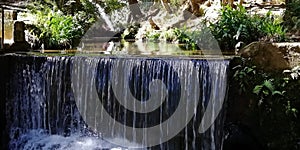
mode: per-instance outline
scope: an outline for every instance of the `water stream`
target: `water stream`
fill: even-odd
[[[216,118],[211,127],[203,133],[199,133],[199,126],[210,101],[214,102],[213,109],[217,109],[222,103],[225,98],[227,85],[227,74],[228,60],[213,60],[165,58],[125,57],[121,58],[105,56],[101,57],[80,57],[60,56],[52,57],[17,55],[0,56],[1,68],[7,70],[0,77],[7,84],[1,85],[1,89],[5,91],[5,119],[6,125],[5,130],[8,137],[8,149],[81,149],[126,149],[134,147],[142,147],[149,144],[151,136],[163,142],[146,149],[168,149],[172,150],[191,149],[218,150],[222,148],[223,135],[222,131],[224,118],[224,110],[219,114],[212,114],[211,118]],[[168,91],[164,98],[154,99],[154,103],[157,107],[147,113],[139,113],[140,109],[134,105],[151,99],[151,92],[156,91]],[[113,86],[114,74],[114,64],[124,69],[124,74],[117,74],[125,80],[116,82],[118,91],[114,91]],[[181,109],[184,113],[177,116],[177,120],[170,121],[182,103],[192,104]],[[150,128],[157,125],[160,129],[157,133],[137,132],[143,128]],[[196,77],[200,81],[195,83],[201,91],[194,91],[195,81],[191,80],[189,71],[194,69]],[[174,136],[167,141],[162,139],[167,132],[174,132]],[[93,89],[100,100],[93,104],[91,100]],[[181,129],[175,130],[180,123],[180,118],[188,123]],[[160,82],[156,89],[151,88],[152,80],[159,80]],[[108,125],[110,132],[95,130]],[[180,99],[180,93],[186,93],[189,98],[184,100]],[[129,101],[129,94],[139,100],[135,102]],[[124,102],[118,101],[118,95],[126,98]],[[106,120],[104,114],[109,114],[112,120]],[[101,108],[95,107],[96,103],[103,104]],[[129,105],[134,106],[131,111]],[[184,80],[179,79],[186,76]],[[199,100],[197,105],[195,99]],[[187,119],[192,114],[190,120]],[[88,85],[96,86],[94,88]]]

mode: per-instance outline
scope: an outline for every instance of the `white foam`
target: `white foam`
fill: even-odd
[[[52,135],[46,134],[48,133],[43,130],[32,130],[22,135],[17,139],[13,140],[10,143],[10,149],[23,149],[30,150],[41,149],[46,150],[50,149],[63,150],[91,150],[95,149],[116,150],[124,150],[129,149],[124,147],[134,147],[138,144],[136,144],[131,142],[125,139],[120,138],[112,139],[112,141],[118,140],[118,141],[122,140],[122,143],[126,143],[126,146],[124,144],[122,147],[117,145],[114,145],[98,137],[88,136],[80,134],[74,134],[70,136],[66,137],[59,135]]]

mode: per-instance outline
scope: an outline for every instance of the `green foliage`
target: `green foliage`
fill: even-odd
[[[147,41],[148,40],[152,42],[158,42],[161,34],[160,32],[150,31],[149,30],[146,34]]]
[[[284,16],[284,25],[290,29],[288,30],[292,30],[295,31],[300,29],[300,0],[289,0],[289,3],[287,3],[286,10]]]
[[[185,29],[181,29],[175,28],[173,32],[174,32],[174,33],[177,38],[178,43],[181,44],[185,44],[181,47],[184,49],[189,50],[196,50],[197,48],[197,46],[194,36],[191,35],[196,34],[194,30],[194,33],[193,31],[189,31]]]
[[[282,94],[286,91],[280,92],[282,91],[276,91],[274,85],[273,80],[271,79],[267,80],[265,80],[262,84],[258,85],[255,86],[253,90],[253,93],[257,95],[261,95],[262,99],[263,97],[274,96],[276,94],[280,95],[284,95]]]
[[[253,22],[257,22],[257,28],[260,33],[261,33],[263,40],[276,41],[283,41],[286,39],[285,34],[286,34],[286,30],[282,25],[282,20],[278,19],[274,19],[276,18],[270,14],[272,13],[269,11],[266,15],[265,17],[260,17],[256,15],[253,16]]]
[[[159,41],[165,42],[176,43],[184,50],[198,50],[199,48],[197,45],[196,40],[200,37],[201,31],[190,31],[186,29],[172,28],[174,29],[169,29],[165,31],[148,31],[146,34],[146,36],[147,40],[152,41],[158,42]]]
[[[300,99],[299,101],[300,94],[299,92],[295,92],[295,90],[300,88],[300,80],[291,77],[290,75],[282,73],[265,73],[264,71],[256,69],[249,61],[243,59],[234,67],[232,67],[233,71],[231,87],[230,97],[242,97],[249,100],[248,110],[246,114],[247,119],[251,119],[253,125],[252,128],[256,130],[257,139],[269,149],[296,149],[300,148],[297,143],[300,136],[300,125],[299,127],[300,120],[298,117],[300,106],[299,107]]]
[[[180,30],[178,29],[169,29],[169,30],[162,32],[159,38],[164,41],[169,42],[176,42],[177,36],[175,30]]]
[[[235,46],[238,42],[244,42],[246,45],[254,41],[257,41],[265,36],[268,39],[279,41],[284,39],[285,31],[278,21],[273,18],[269,12],[265,17],[261,17],[257,15],[252,16],[248,14],[245,8],[240,5],[238,9],[234,9],[230,6],[226,6],[221,9],[221,15],[219,20],[215,23],[211,23],[210,26],[212,32],[216,39],[217,39],[222,50],[234,50]]]
[[[244,66],[246,67],[243,67],[240,65],[237,66],[232,69],[236,70],[233,76],[233,78],[237,83],[238,81],[239,89],[239,93],[245,92],[248,87],[247,86],[253,81],[249,80],[251,78],[247,78],[247,76],[254,76],[256,73],[255,69],[256,67],[254,66],[250,67]]]
[[[69,40],[71,39],[78,38],[83,34],[82,28],[74,21],[72,16],[66,16],[59,12],[60,11],[57,12],[49,12],[46,17],[46,15],[41,13],[38,13],[38,21],[37,26],[41,31],[39,38],[42,39],[48,44],[50,44],[46,46],[52,48],[58,48],[61,46],[65,48],[71,46],[73,42]]]
[[[117,0],[105,0],[103,1],[96,2],[101,5],[100,6],[104,8],[106,14],[107,12],[107,14],[115,10],[121,9],[122,7],[126,6],[126,3],[121,2]]]
[[[88,28],[95,22],[95,17],[93,13],[86,12],[85,10],[92,11],[93,7],[85,1],[82,1],[82,6],[83,10],[76,12],[74,16],[69,14],[65,14],[59,10],[55,3],[48,3],[47,4],[45,0],[44,3],[34,3],[28,7],[31,11],[31,12],[36,18],[35,27],[33,31],[45,45],[45,48],[50,49],[65,49],[74,47],[79,44],[79,40],[83,35]]]

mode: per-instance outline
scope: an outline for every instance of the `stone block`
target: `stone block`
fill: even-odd
[[[13,35],[13,39],[15,43],[19,43],[17,42],[23,43],[21,42],[26,42],[25,39],[25,31],[24,33],[25,29],[25,23],[22,21],[15,21],[14,24]]]

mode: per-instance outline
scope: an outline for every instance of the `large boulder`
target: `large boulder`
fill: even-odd
[[[257,68],[262,69],[266,71],[282,71],[286,69],[290,69],[291,67],[288,59],[286,56],[286,51],[278,47],[271,43],[259,42],[253,42],[245,47],[238,52],[240,56],[245,58],[249,58]]]

